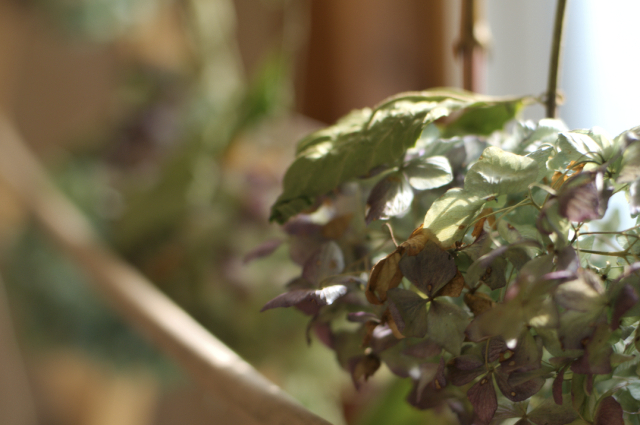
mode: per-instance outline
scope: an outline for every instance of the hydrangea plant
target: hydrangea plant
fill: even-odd
[[[357,387],[384,364],[397,376],[414,381],[406,400],[419,409],[449,407],[463,423],[489,424],[515,418],[520,423],[563,425],[578,420],[599,424],[623,424],[623,417],[637,424],[640,407],[640,330],[640,272],[640,225],[616,232],[590,231],[588,222],[603,217],[612,194],[625,191],[633,215],[640,213],[640,126],[611,138],[599,129],[569,131],[560,120],[514,121],[522,107],[537,100],[530,98],[495,98],[454,90],[432,90],[393,96],[376,107],[352,112],[332,126],[309,135],[299,143],[296,157],[285,175],[283,192],[273,206],[271,219],[283,225],[292,260],[301,266],[301,275],[287,285],[287,290],[262,308],[294,307],[309,316],[308,339],[312,334],[333,350]],[[253,258],[269,253],[279,245],[271,241],[251,254]]]

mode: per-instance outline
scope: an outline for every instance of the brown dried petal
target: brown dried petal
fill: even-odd
[[[460,296],[465,285],[465,280],[462,274],[458,270],[455,276],[451,280],[435,294],[435,297],[447,296],[456,298]]]
[[[486,375],[470,388],[467,393],[467,397],[474,408],[474,413],[481,422],[485,424],[490,422],[493,417],[498,406],[496,393],[490,375]]]
[[[398,266],[402,256],[398,248],[396,250],[378,262],[373,268],[365,290],[365,294],[369,302],[373,304],[380,305],[388,298],[386,294],[389,289],[396,288],[401,281],[403,276]]]
[[[598,406],[594,419],[594,425],[624,425],[622,406],[611,396],[610,396],[603,399]]]
[[[465,303],[476,317],[485,312],[492,309],[495,303],[487,294],[478,292],[474,293],[467,292],[464,296],[464,301]]]

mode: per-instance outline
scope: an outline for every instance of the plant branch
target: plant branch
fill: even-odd
[[[152,284],[140,273],[122,260],[99,240],[85,217],[68,201],[52,183],[39,163],[10,123],[0,113],[0,177],[33,214],[38,223],[84,270],[100,292],[130,323],[188,371],[193,379],[225,403],[238,418],[238,423],[325,425],[330,424],[306,409],[262,375],[216,338]]]
[[[624,235],[637,238],[640,238],[640,235],[630,234],[627,235],[626,232],[632,231],[637,229],[640,228],[640,225],[638,225],[625,230],[619,231],[608,231],[586,232],[580,232],[580,236],[591,235]]]
[[[564,18],[567,0],[558,0],[557,5],[555,19],[551,53],[549,68],[547,92],[546,105],[546,118],[556,118],[557,112],[557,90],[560,62],[560,58],[562,47],[562,32],[564,24]]]
[[[606,256],[626,257],[630,253],[626,250],[622,251],[609,252],[611,251],[600,251],[594,250],[580,249],[580,253],[592,254]]]

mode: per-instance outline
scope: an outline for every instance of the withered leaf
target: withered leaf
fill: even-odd
[[[423,228],[422,224],[417,228],[415,229],[407,240],[400,245],[400,249],[403,254],[410,256],[414,256],[423,250],[427,241],[433,241],[439,244],[439,242],[435,235],[428,229]]]
[[[369,354],[356,357],[349,359],[348,363],[348,367],[351,373],[353,383],[357,390],[360,386],[361,380],[367,381],[369,377],[373,375],[379,368],[381,364],[380,359],[374,354]]]
[[[333,240],[337,240],[341,238],[344,234],[348,228],[353,216],[352,212],[347,214],[335,217],[323,226],[321,233],[324,238]]]
[[[448,252],[441,248],[437,242],[432,240],[427,240],[423,248],[417,255],[413,256],[405,255],[400,259],[399,266],[404,276],[423,292],[428,295],[432,296],[453,278],[457,274],[457,269],[454,259]]]
[[[365,294],[369,302],[373,304],[380,305],[387,300],[387,291],[397,287],[401,281],[403,276],[401,271],[398,265],[402,256],[398,249],[393,252],[378,262],[373,268],[365,290]]]
[[[463,275],[458,270],[453,279],[443,286],[434,296],[437,297],[446,296],[456,298],[460,296],[465,285],[465,281]]]
[[[428,300],[421,297],[414,292],[399,288],[394,288],[387,292],[389,300],[389,310],[398,329],[404,336],[421,338],[425,336],[427,332],[427,312],[426,305]]]
[[[467,292],[464,296],[464,301],[474,315],[474,316],[478,316],[483,313],[493,308],[495,302],[486,294],[478,292],[474,293]]]

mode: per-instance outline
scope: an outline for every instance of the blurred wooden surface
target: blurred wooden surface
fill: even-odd
[[[306,54],[307,60],[302,78],[302,89],[298,96],[301,113],[325,122],[332,122],[352,109],[375,105],[386,97],[401,91],[417,90],[448,85],[458,85],[460,71],[455,62],[454,45],[459,19],[459,3],[441,0],[409,0],[400,2],[393,0],[382,0],[373,2],[366,0],[313,0],[312,5],[310,39]]]
[[[4,287],[4,283],[0,276],[0,423],[4,425],[37,425],[36,408],[31,392],[23,359],[15,337],[9,306]]]
[[[312,413],[266,378],[210,333],[136,270],[120,258],[99,239],[82,213],[63,196],[48,177],[44,169],[27,147],[11,122],[0,116],[0,176],[9,186],[43,229],[81,268],[103,297],[131,326],[139,331],[161,350],[176,361],[195,380],[215,397],[241,415],[247,415],[263,425],[297,424],[303,425],[328,425],[329,422]]]

